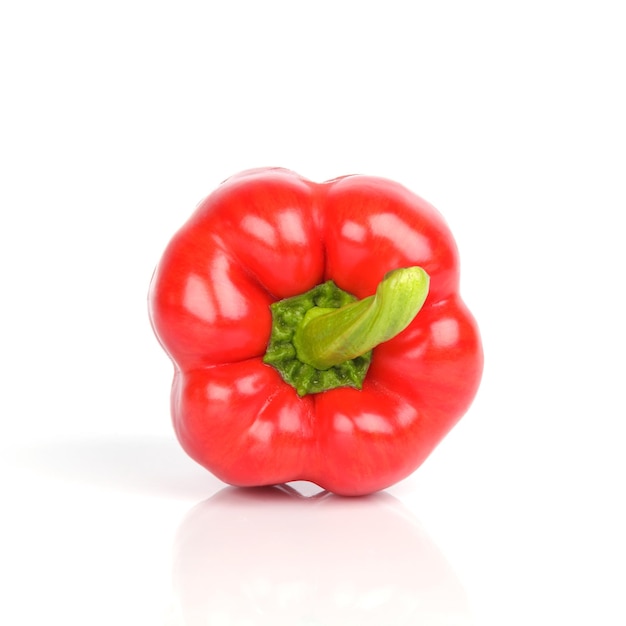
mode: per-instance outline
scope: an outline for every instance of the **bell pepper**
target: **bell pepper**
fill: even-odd
[[[170,241],[153,275],[149,295],[149,313],[155,334],[175,366],[170,408],[175,431],[185,452],[223,481],[238,486],[263,486],[305,479],[340,495],[362,495],[383,489],[412,474],[468,409],[479,387],[484,358],[477,324],[459,295],[459,257],[452,234],[438,210],[401,185],[386,179],[356,174],[317,184],[283,168],[247,170],[226,180],[196,208],[195,212]]]

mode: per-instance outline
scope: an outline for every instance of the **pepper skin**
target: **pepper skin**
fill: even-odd
[[[432,206],[396,182],[368,176],[349,176],[318,184],[282,168],[249,170],[230,178],[203,201],[169,243],[155,271],[149,292],[149,311],[154,332],[175,366],[170,409],[177,436],[186,453],[222,480],[237,486],[261,486],[305,479],[340,495],[362,495],[386,488],[413,473],[471,405],[481,380],[483,357],[477,324],[459,296],[459,262],[456,244],[442,216]],[[429,291],[422,308],[402,332],[375,347],[361,388],[341,387],[300,396],[264,358],[272,329],[272,303],[304,293],[329,280],[359,300],[372,296],[389,271],[418,266],[430,277]]]

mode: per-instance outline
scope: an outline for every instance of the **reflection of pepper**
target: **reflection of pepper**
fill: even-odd
[[[467,594],[450,564],[418,520],[388,493],[382,492],[360,501],[337,498],[325,493],[305,498],[285,487],[244,490],[227,487],[189,510],[176,533],[172,575],[174,598],[174,612],[185,626],[206,626],[214,624],[269,626],[284,625],[323,625],[362,626],[435,624],[461,626],[473,623]]]
[[[318,185],[282,168],[247,171],[227,180],[201,204],[169,244],[154,275],[150,293],[150,316],[157,336],[176,366],[171,402],[174,425],[181,444],[190,456],[228,483],[244,486],[276,484],[299,479],[310,480],[335,493],[357,495],[380,490],[407,476],[421,464],[468,407],[476,392],[482,372],[482,351],[476,323],[458,295],[459,271],[456,245],[442,217],[434,208],[395,182],[371,177],[349,176]]]

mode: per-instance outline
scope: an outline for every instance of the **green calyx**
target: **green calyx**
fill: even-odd
[[[304,293],[272,304],[272,330],[264,361],[278,370],[284,380],[295,388],[300,396],[346,386],[361,389],[371,361],[373,348],[397,335],[409,325],[421,308],[428,294],[429,278],[425,271],[417,266],[394,270],[385,275],[374,295],[361,300],[337,287],[333,281],[323,283]]]

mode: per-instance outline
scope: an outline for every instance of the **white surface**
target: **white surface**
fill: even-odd
[[[16,626],[48,623],[188,626],[376,624],[625,624],[624,456],[624,243],[626,111],[624,20],[619,2],[364,2],[84,3],[5,2],[0,10],[0,237],[3,514],[0,518],[0,622]],[[150,274],[169,238],[203,196],[239,169],[280,164],[317,181],[356,172],[387,176],[405,184],[442,210],[461,249],[463,294],[481,325],[487,359],[483,384],[471,411],[418,472],[380,497],[351,504],[312,500],[231,502],[232,493],[186,458],[174,441],[167,412],[171,367],[150,333],[145,300]]]

